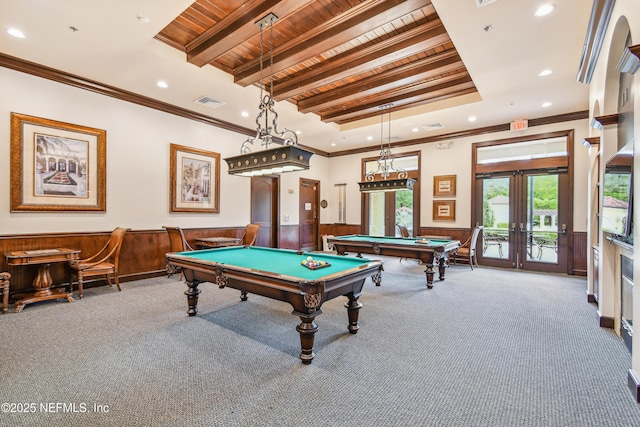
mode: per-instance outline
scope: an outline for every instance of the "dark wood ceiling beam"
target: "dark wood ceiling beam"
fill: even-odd
[[[270,12],[272,12],[281,19],[296,12],[310,3],[314,0],[252,0],[245,3],[217,23],[195,39],[186,45],[187,61],[200,67],[205,65],[259,33],[259,28],[255,23]]]
[[[306,33],[274,49],[273,56],[273,72],[277,73],[295,65],[299,64],[324,52],[349,41],[367,32],[372,28],[377,28],[402,17],[416,10],[426,6],[425,0],[369,0],[334,18]],[[260,68],[260,60],[257,58],[246,63],[234,70],[234,79],[235,83],[245,86],[252,84],[259,80]]]
[[[336,112],[352,110],[356,111],[364,106],[376,106],[385,105],[391,103],[400,104],[403,98],[407,98],[419,94],[428,94],[442,90],[446,90],[461,83],[473,83],[471,78],[466,71],[460,73],[444,76],[434,80],[425,81],[409,86],[405,86],[386,92],[378,92],[371,96],[358,98],[353,102],[349,103],[345,103],[332,109],[320,111],[323,116]]]
[[[305,70],[281,83],[274,84],[274,97],[277,101],[296,96],[315,88],[353,76],[394,62],[399,60],[425,51],[450,41],[449,36],[439,20],[429,22],[423,26],[417,27],[406,32],[359,51],[351,51],[347,54],[325,60],[319,66]]]
[[[410,88],[399,93],[394,93],[374,98],[363,104],[328,113],[321,113],[321,119],[324,121],[335,121],[348,119],[359,120],[366,117],[379,115],[380,111],[379,106],[392,103],[391,112],[395,109],[405,109],[407,105],[425,101],[432,102],[433,98],[469,90],[476,91],[475,86],[469,75],[465,74],[464,75],[441,84],[439,79],[437,84],[429,86],[425,84],[418,88]]]
[[[453,93],[445,94],[441,96],[426,99],[400,105],[398,107],[386,110],[384,112],[393,112],[405,110],[409,108],[412,108],[457,97],[468,94],[476,93],[477,91],[475,87],[473,87]],[[379,117],[380,115],[380,110],[376,109],[366,114],[361,114],[350,117],[331,120],[331,122],[341,125],[365,119]]]
[[[381,92],[385,92],[401,86],[429,79],[444,73],[464,67],[461,59],[455,50],[452,50],[430,57],[419,60],[363,79],[353,83],[300,100],[297,105],[299,111],[305,113],[330,108],[349,101]]]

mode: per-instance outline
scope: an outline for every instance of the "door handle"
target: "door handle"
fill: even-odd
[[[511,226],[512,227],[508,230],[511,232],[515,232],[516,230],[516,223],[512,223]]]
[[[568,234],[567,233],[567,226],[566,224],[562,224],[561,233],[564,235]]]
[[[520,232],[526,232],[526,231],[524,227],[524,223],[520,223]]]

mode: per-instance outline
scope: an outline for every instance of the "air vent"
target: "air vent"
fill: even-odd
[[[384,139],[385,142],[396,142],[401,140],[402,139],[398,136],[391,136],[391,138],[385,136]]]
[[[224,102],[217,100],[207,96],[203,96],[195,101],[195,102],[206,106],[210,108],[217,108],[225,104]]]
[[[431,131],[441,129],[445,126],[440,123],[432,123],[434,124],[424,125],[423,124],[422,129],[426,131]]]
[[[475,0],[476,4],[477,7],[481,7],[494,2],[498,0]]]

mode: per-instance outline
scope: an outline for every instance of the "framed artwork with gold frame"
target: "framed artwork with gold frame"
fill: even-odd
[[[455,220],[455,200],[433,200],[433,220]]]
[[[106,211],[106,131],[79,125],[11,112],[10,162],[11,166],[11,212],[28,211]]]
[[[170,144],[170,212],[186,212],[219,213],[220,153],[207,151],[175,144]]]
[[[456,195],[456,175],[444,175],[442,176],[434,176],[434,196],[443,196],[450,197]]]

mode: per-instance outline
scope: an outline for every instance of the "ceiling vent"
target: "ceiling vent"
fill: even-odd
[[[431,131],[441,129],[445,126],[440,123],[432,123],[434,124],[424,125],[423,124],[422,129],[426,131]]]
[[[494,2],[498,0],[475,0],[476,5],[477,7],[481,7]]]
[[[197,103],[201,104],[210,108],[217,108],[225,104],[224,102],[217,100],[207,96],[203,96],[195,101]]]

